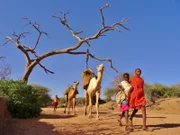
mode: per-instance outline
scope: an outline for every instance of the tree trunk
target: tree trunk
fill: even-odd
[[[37,64],[32,63],[34,64],[30,63],[32,64],[27,64],[26,67],[24,74],[22,78],[22,80],[26,82],[27,84],[28,82],[28,80],[33,69]]]

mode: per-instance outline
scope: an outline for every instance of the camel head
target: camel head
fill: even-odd
[[[103,72],[104,70],[104,66],[105,65],[101,64],[100,65],[96,67],[98,72]]]
[[[74,81],[74,85],[77,86],[79,85],[79,82],[78,81]]]

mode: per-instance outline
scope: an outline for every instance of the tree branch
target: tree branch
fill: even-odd
[[[90,45],[89,41],[92,40],[97,39],[101,36],[105,36],[102,34],[104,34],[109,31],[113,31],[115,30],[119,31],[120,30],[116,27],[119,26],[126,30],[130,30],[128,28],[123,25],[129,21],[127,20],[122,20],[118,22],[116,22],[111,25],[105,25],[105,21],[104,16],[102,10],[110,6],[107,4],[101,8],[100,7],[100,11],[102,19],[102,28],[99,29],[95,35],[89,37],[83,38],[80,37],[76,34],[82,33],[82,31],[76,32],[68,25],[66,16],[70,13],[68,12],[64,13],[60,12],[63,16],[62,18],[57,15],[58,14],[53,15],[53,17],[58,19],[65,27],[69,29],[73,36],[78,39],[78,43],[74,46],[73,46],[66,48],[63,49],[50,51],[42,55],[37,58],[35,63],[37,64],[38,63],[43,59],[47,57],[59,54],[69,53],[69,55],[73,51],[77,49],[82,46],[83,43],[86,43],[89,47]],[[105,59],[99,59],[94,56],[95,55],[90,55],[90,57],[91,57],[98,60],[105,61],[109,61],[111,64],[113,60],[104,58]],[[110,63],[111,68],[115,70],[117,73],[117,71]],[[83,54],[85,53],[84,51]]]
[[[105,21],[103,13],[103,9],[104,9],[110,6],[107,2],[106,5],[100,8],[100,12],[102,20],[102,26],[104,29],[105,25]]]
[[[46,73],[48,74],[49,73],[54,74],[54,72],[50,70],[49,70],[39,62],[38,61],[38,65],[42,68],[43,68]],[[40,57],[36,54],[36,53],[35,51],[34,53],[33,53],[36,58]]]
[[[101,36],[105,36],[106,33],[110,31],[119,31],[120,33],[120,29],[118,28],[122,28],[126,30],[130,30],[124,25],[128,22],[128,18],[127,20],[121,20],[110,25],[106,25],[104,16],[103,11],[105,8],[109,7],[109,4],[106,4],[106,5],[100,8],[101,21],[102,25],[97,32],[93,35],[88,37],[82,38],[78,35],[80,34],[84,31],[80,30],[78,31],[74,31],[72,27],[71,28],[67,21],[67,14],[68,16],[69,12],[64,13],[60,12],[60,15],[61,13],[62,17],[60,17],[56,14],[55,14],[51,17],[58,19],[62,25],[66,27],[71,33],[73,37],[75,37],[78,41],[75,45],[62,49],[49,51],[39,56],[37,56],[36,51],[35,51],[40,41],[41,37],[43,34],[47,36],[48,36],[48,33],[45,32],[40,30],[40,26],[38,23],[34,22],[33,22],[27,18],[23,18],[26,20],[28,20],[28,24],[26,25],[30,25],[38,32],[38,36],[35,43],[33,47],[22,45],[24,44],[20,43],[20,39],[23,37],[25,37],[25,34],[30,34],[29,32],[25,32],[18,35],[15,33],[13,33],[13,37],[15,37],[16,38],[12,38],[8,36],[6,37],[6,41],[4,44],[9,43],[7,42],[12,42],[16,44],[17,48],[21,50],[24,54],[26,58],[26,70],[27,70],[24,74],[23,78],[27,81],[29,76],[33,69],[36,65],[40,65],[40,67],[44,69],[46,73],[55,73],[49,70],[39,62],[42,62],[40,61],[48,57],[59,54],[72,54],[76,55],[81,54],[87,55],[87,54],[86,52],[73,52],[82,46],[83,44],[84,43],[90,46],[90,41],[96,39],[97,39]],[[117,72],[118,72],[116,68],[114,68],[112,64],[112,60],[108,58],[99,58],[94,55],[90,53],[88,53],[88,56],[89,56],[94,59],[101,61],[107,61],[110,63],[110,67]],[[28,53],[32,53],[35,57],[34,59],[30,59],[30,54]]]
[[[39,66],[44,69],[44,71],[48,74],[49,73],[54,74],[54,72],[49,70],[44,66],[40,63],[38,63]]]
[[[85,54],[83,55],[88,55],[92,58],[99,61],[108,61],[110,63],[110,67],[115,71],[118,73],[118,70],[113,66],[112,61],[110,58],[100,58],[88,52],[89,53],[85,52],[66,52],[69,54],[76,55],[80,55]]]
[[[67,12],[66,13],[60,12],[63,16],[63,19],[56,14],[55,14],[51,17],[56,18],[62,23],[60,24],[62,24],[67,28],[69,29],[72,34],[72,36],[73,36],[79,41],[81,41],[81,38],[77,35],[83,32],[84,31],[80,30],[76,32],[68,25],[66,17],[68,13],[69,15],[69,11]]]
[[[34,51],[39,43],[40,39],[42,35],[43,34],[47,36],[48,36],[48,33],[40,30],[40,26],[37,22],[33,22],[27,18],[23,18],[23,19],[28,20],[28,24],[26,25],[30,25],[38,32],[38,36],[36,40],[35,44],[33,48],[31,47],[26,47],[26,51],[31,51],[29,52],[34,53]]]
[[[116,31],[120,32],[119,28],[115,26],[119,26],[123,28],[124,29],[130,31],[128,30],[130,29],[123,25],[127,23],[129,19],[125,20],[121,20],[112,24],[113,25],[109,25],[109,26],[105,24],[105,20],[103,12],[104,9],[110,7],[110,6],[107,2],[106,5],[100,8],[100,12],[102,20],[102,27],[97,31],[95,35],[85,38],[84,40],[87,41],[99,38],[100,36],[104,36],[103,34],[109,31],[111,31],[118,30]]]
[[[10,37],[6,36],[6,40],[8,40],[5,42],[10,41],[14,43],[15,43],[16,47],[21,50],[24,54],[26,58],[27,63],[30,63],[31,62],[28,52],[24,49],[23,45],[21,45],[18,39],[20,39],[18,35],[17,39],[14,39]],[[21,34],[21,36],[22,36],[22,35]]]
[[[0,59],[6,58],[4,56],[0,56]]]

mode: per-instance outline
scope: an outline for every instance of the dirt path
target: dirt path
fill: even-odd
[[[14,118],[8,127],[2,134],[7,135],[120,135],[118,134],[125,135],[136,135],[134,134],[143,135],[179,135],[180,131],[180,115],[176,114],[166,114],[149,111],[147,113],[147,123],[150,129],[154,130],[153,131],[149,132],[142,131],[141,126],[142,122],[140,113],[139,115],[138,113],[136,117],[134,120],[134,128],[135,128],[133,132],[129,133],[124,130],[124,125],[123,127],[119,127],[117,120],[118,113],[116,109],[114,110],[113,111],[103,107],[100,108],[101,112],[100,114],[101,118],[101,120],[96,120],[95,118],[89,119],[85,116],[83,116],[83,109],[84,108],[81,107],[77,108],[77,114],[76,116],[63,114],[63,109],[58,109],[57,112],[53,112],[51,108],[44,108],[42,114],[40,118],[23,120],[15,119]],[[95,114],[92,115],[95,116]]]

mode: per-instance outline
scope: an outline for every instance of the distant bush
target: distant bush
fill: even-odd
[[[150,98],[160,98],[175,97],[180,97],[180,86],[178,85],[171,86],[167,86],[160,84],[149,85],[147,84],[145,88],[145,92],[147,97]]]
[[[42,105],[39,99],[40,99],[39,95],[40,95],[37,89],[31,85],[27,85],[24,81],[18,80],[19,81],[7,80],[0,80],[0,96],[2,96],[6,98],[8,102],[8,108],[14,118],[30,118],[39,116],[41,111],[41,105]]]
[[[105,97],[105,101],[108,102],[112,100],[112,96],[113,97],[118,93],[118,89],[113,87],[111,88],[107,88],[104,92]]]
[[[49,94],[50,90],[47,88],[43,86],[39,85],[32,85],[32,86],[36,91],[36,93],[38,97],[38,103],[39,103],[41,107],[45,107],[51,105],[52,101],[52,100]]]
[[[149,99],[165,98],[172,97],[180,97],[180,86],[179,84],[171,86],[166,86],[161,84],[157,84],[151,85],[146,83],[144,86],[145,94],[146,98]],[[118,90],[116,87],[115,89],[113,85],[112,87],[105,89],[104,93],[105,97],[105,101],[107,102],[111,101],[113,97],[117,94]]]

